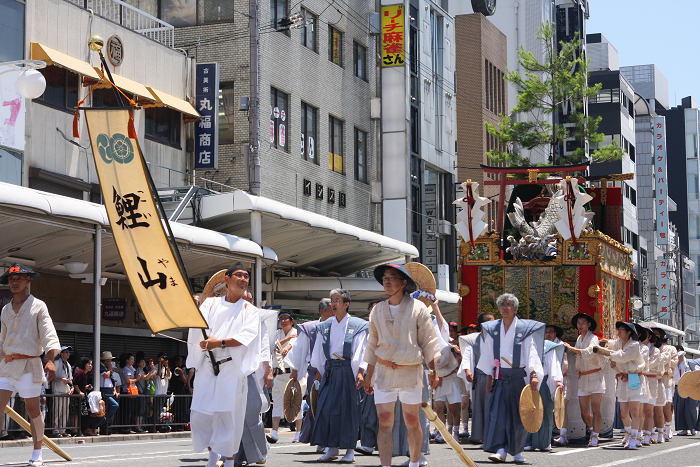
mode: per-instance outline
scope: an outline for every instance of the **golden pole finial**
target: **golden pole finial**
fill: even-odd
[[[100,35],[94,35],[90,37],[88,41],[88,45],[90,49],[97,52],[101,52],[102,49],[104,45],[104,42]]]

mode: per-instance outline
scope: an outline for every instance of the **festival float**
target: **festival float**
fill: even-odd
[[[578,334],[571,324],[571,317],[580,312],[593,317],[597,323],[596,333],[599,338],[615,338],[615,321],[630,321],[630,295],[633,295],[632,250],[622,244],[620,221],[622,201],[621,189],[607,186],[608,181],[630,179],[632,174],[613,175],[599,179],[601,187],[593,188],[590,177],[579,176],[587,170],[588,164],[571,166],[529,167],[494,167],[483,165],[485,184],[499,186],[500,192],[496,226],[489,227],[484,219],[484,207],[491,201],[478,193],[479,183],[469,180],[462,183],[463,197],[453,202],[460,207],[456,227],[462,239],[459,249],[458,271],[459,293],[462,298],[462,325],[475,322],[480,313],[488,312],[499,318],[496,300],[502,293],[513,293],[519,300],[518,316],[560,326],[564,332],[563,340],[574,343]],[[606,431],[611,434],[614,415],[614,370],[606,373],[606,393],[602,407],[604,423],[601,437]],[[569,440],[585,437],[585,424],[569,417]],[[570,390],[577,394],[576,378],[570,378]],[[510,198],[506,204],[506,186],[512,186]],[[569,356],[569,371],[576,370]],[[568,401],[578,407],[577,397]]]

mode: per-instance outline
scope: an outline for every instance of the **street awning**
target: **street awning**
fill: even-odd
[[[39,191],[15,185],[0,183],[0,230],[2,237],[0,248],[0,263],[7,264],[17,261],[29,260],[38,270],[48,270],[67,275],[63,262],[84,262],[90,265],[85,272],[93,272],[93,235],[96,224],[104,228],[102,251],[102,269],[104,277],[120,277],[124,272],[112,235],[104,206],[80,200]],[[264,263],[271,264],[277,260],[273,251],[247,239],[197,227],[171,222],[170,225],[190,277],[207,276],[227,267],[236,260],[251,264],[257,258],[262,258]]]
[[[133,95],[143,103],[152,103],[156,100],[146,87],[142,84],[116,74],[112,74],[115,85],[125,92]],[[111,84],[104,79],[96,88],[112,88]],[[94,68],[101,77],[102,71],[98,68]]]
[[[167,107],[182,113],[187,117],[194,119],[199,119],[200,115],[188,101],[176,97],[159,90],[147,87],[148,90],[156,102],[154,105],[148,105],[145,107]]]
[[[32,42],[30,46],[30,55],[32,60],[40,60],[46,62],[47,65],[53,65],[70,70],[76,73],[97,80],[101,78],[89,63],[52,49],[41,44]]]
[[[673,327],[666,325],[653,321],[649,321],[645,322],[641,322],[637,324],[647,327],[656,327],[662,329],[667,333],[677,336],[685,337],[686,333],[683,331]]]
[[[262,217],[262,243],[273,249],[278,257],[278,264],[312,273],[327,275],[344,276],[385,263],[405,260],[419,256],[417,249],[412,245],[318,214],[263,197],[254,196],[241,190],[204,196],[201,201],[201,218],[204,227],[248,238],[251,236],[251,212],[260,212]]]
[[[318,303],[322,298],[327,297],[331,290],[337,288],[348,290],[351,296],[350,314],[367,319],[369,312],[367,308],[372,301],[387,299],[382,285],[378,283],[374,277],[369,278],[355,277],[276,277],[271,284],[263,284],[263,291],[268,292],[274,291],[274,302],[268,305],[280,306],[284,309],[296,309],[305,314],[316,315],[318,311]],[[457,317],[460,311],[458,304],[460,298],[458,294],[447,291],[437,290],[436,295],[439,301],[439,308],[447,320],[457,321]]]

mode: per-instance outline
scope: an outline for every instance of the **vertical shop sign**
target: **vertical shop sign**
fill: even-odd
[[[218,168],[218,132],[219,124],[218,120],[219,112],[219,64],[215,63],[196,65],[196,86],[195,90],[196,100],[196,108],[201,116],[201,120],[195,124],[195,169]]]
[[[653,145],[654,149],[655,201],[656,219],[657,241],[657,245],[668,245],[668,197],[666,137],[666,132],[665,117],[654,117]]]
[[[405,65],[405,27],[404,4],[392,5],[382,7],[382,66],[386,67],[401,66]]]

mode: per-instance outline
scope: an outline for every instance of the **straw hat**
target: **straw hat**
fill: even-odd
[[[316,417],[318,400],[319,392],[314,381],[313,383],[312,381],[311,388],[309,391],[309,405],[311,410],[314,417]]]
[[[557,387],[554,397],[554,420],[557,428],[561,429],[563,425],[564,421],[566,406],[563,392],[560,387]]]
[[[290,379],[287,383],[283,397],[283,409],[285,420],[290,423],[296,421],[301,411],[302,399],[301,386],[297,379]]]
[[[427,292],[434,296],[436,292],[436,282],[433,274],[430,269],[421,263],[415,262],[411,262],[404,265],[404,266],[416,284],[418,290]],[[426,297],[418,295],[417,299],[423,302],[428,307],[432,307],[432,302]]]
[[[226,271],[224,268],[215,274],[210,278],[205,286],[200,298],[200,303],[203,303],[207,298],[224,296],[227,292],[227,288],[225,283],[224,278]]]
[[[680,397],[684,398],[688,397],[695,400],[700,400],[700,371],[691,371],[683,374],[678,383],[678,393]]]
[[[435,371],[440,378],[444,377],[452,374],[454,370],[460,366],[461,362],[457,360],[452,351],[452,347],[448,345],[441,349],[441,356],[435,364]]]
[[[526,385],[521,392],[520,398],[519,409],[521,420],[525,429],[530,433],[536,433],[541,427],[543,419],[543,406],[541,396],[538,391],[533,391],[530,385]]]

